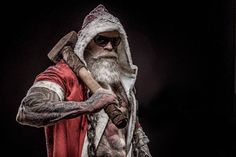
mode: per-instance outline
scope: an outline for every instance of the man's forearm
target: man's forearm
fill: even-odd
[[[67,118],[71,118],[76,117],[82,114],[88,113],[91,109],[90,105],[85,102],[65,101],[60,101],[60,100],[57,94],[53,91],[46,88],[41,88],[37,87],[30,89],[30,90],[25,98],[23,99],[16,118],[19,123],[36,127],[41,127],[53,124],[62,119]],[[91,101],[87,103],[92,103]]]

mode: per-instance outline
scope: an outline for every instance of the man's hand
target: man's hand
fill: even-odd
[[[82,67],[86,67],[85,66],[81,61],[79,58],[74,52],[71,46],[66,46],[61,50],[62,52],[62,56],[64,60],[75,73],[79,78],[79,71]]]
[[[116,96],[112,91],[101,88],[99,89],[87,100],[84,102],[89,106],[90,106],[89,108],[89,112],[92,113],[96,112],[102,109],[103,108],[107,107],[110,104],[114,104],[118,105],[118,100]]]
[[[96,112],[105,107],[106,107],[111,104],[118,104],[118,101],[116,96],[112,91],[101,88],[98,84],[98,87],[96,91],[93,90],[92,92],[94,93],[86,102],[89,107],[89,112]],[[75,73],[78,77],[80,77],[79,72],[82,67],[84,67],[84,65],[79,58],[74,52],[71,46],[65,46],[62,50],[62,55],[63,59]],[[89,79],[90,78],[86,77],[86,82],[88,78]],[[92,85],[97,82],[91,81],[94,82]],[[92,79],[91,77],[90,79]],[[91,82],[90,80],[89,82]]]

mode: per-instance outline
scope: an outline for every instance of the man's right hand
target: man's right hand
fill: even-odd
[[[86,104],[90,106],[89,107],[88,109],[90,113],[98,112],[100,110],[111,104],[115,104],[118,105],[119,103],[118,99],[115,94],[111,91],[106,89],[100,88],[90,97],[90,98],[85,101]]]

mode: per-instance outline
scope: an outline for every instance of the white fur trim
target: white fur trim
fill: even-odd
[[[106,114],[104,110],[102,110],[96,114],[97,118],[97,125],[96,129],[95,144],[96,149],[98,145],[100,140],[107,125],[109,118],[107,114]]]
[[[95,113],[95,115],[97,118],[97,125],[95,131],[95,137],[94,141],[95,145],[95,148],[97,148],[103,134],[108,122],[109,118],[107,114],[106,114],[104,110],[102,110],[97,113]],[[82,153],[82,157],[88,157],[87,149],[88,145],[88,143],[87,134],[86,134],[83,146]]]
[[[130,95],[131,96],[131,100],[129,100],[133,102],[130,102],[134,104],[132,105],[131,106],[131,113],[129,121],[127,136],[127,143],[128,149],[126,150],[129,150],[132,144],[131,141],[132,143],[133,133],[135,128],[136,118],[136,114],[137,106],[135,97],[133,92],[131,92]]]
[[[130,147],[130,148],[127,154],[127,157],[132,157],[132,143]]]
[[[133,89],[136,79],[136,77],[134,77],[138,74],[134,74],[133,76],[131,75],[128,76],[123,73],[120,75],[121,81],[121,82],[126,92],[126,95],[129,96],[129,93],[133,91],[130,91]],[[137,73],[137,69],[136,72]]]
[[[88,146],[88,142],[87,133],[86,133],[84,141],[82,150],[81,157],[88,157],[88,151],[87,153],[88,148],[87,150]]]
[[[62,87],[56,83],[49,81],[37,81],[39,82],[35,82],[31,88],[38,87],[43,87],[53,91],[58,95],[61,101],[64,100],[64,91]]]

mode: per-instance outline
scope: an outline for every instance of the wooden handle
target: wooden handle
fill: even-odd
[[[95,81],[90,72],[84,67],[82,67],[79,72],[79,75],[82,80],[90,90],[94,93],[100,88],[102,87],[96,82],[98,81]]]

